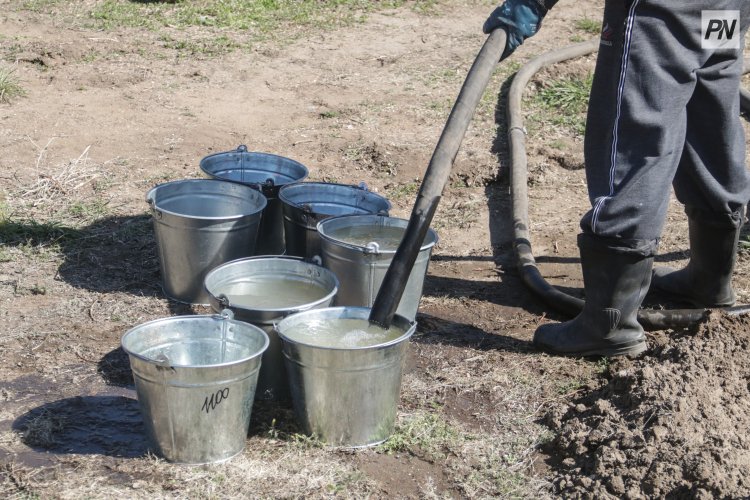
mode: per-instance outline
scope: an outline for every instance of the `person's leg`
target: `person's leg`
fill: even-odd
[[[743,126],[740,121],[739,90],[743,63],[742,50],[750,16],[750,1],[733,1],[724,6],[740,12],[741,26],[736,26],[737,48],[712,50],[701,68],[696,72],[697,82],[695,93],[687,106],[687,129],[685,147],[674,181],[675,195],[685,206],[689,222],[690,260],[686,267],[678,271],[667,267],[659,267],[654,270],[653,287],[698,307],[717,307],[734,305],[735,295],[731,285],[739,235],[743,221],[745,205],[750,197],[750,179],[745,163],[745,142]]]
[[[645,349],[645,335],[636,318],[638,309],[648,289],[653,260],[666,216],[670,189],[683,149],[687,125],[686,108],[696,85],[695,69],[702,67],[703,54],[696,48],[700,43],[698,32],[690,28],[696,21],[700,27],[701,12],[692,1],[689,7],[667,0],[606,1],[601,42],[590,100],[585,145],[586,176],[592,209],[582,218],[579,245],[583,270],[586,305],[580,315],[566,323],[541,325],[535,333],[534,343],[544,350],[571,355],[594,355],[635,354]]]

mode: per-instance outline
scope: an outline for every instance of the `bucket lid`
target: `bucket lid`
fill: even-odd
[[[201,160],[199,166],[203,172],[214,178],[245,184],[264,191],[278,192],[281,186],[304,180],[309,172],[306,166],[294,160],[270,153],[250,152],[245,145],[241,145],[235,150],[211,154]]]

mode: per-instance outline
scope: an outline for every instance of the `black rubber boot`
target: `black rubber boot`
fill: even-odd
[[[653,258],[630,252],[615,250],[605,245],[596,236],[581,234],[578,238],[586,298],[584,308],[578,316],[568,322],[547,324],[538,327],[534,335],[534,345],[547,352],[571,356],[610,356],[638,354],[646,350],[645,334],[637,319],[638,309],[649,288]]]
[[[731,284],[731,279],[734,268],[741,227],[717,227],[689,218],[690,260],[685,268],[678,270],[668,267],[656,267],[653,272],[652,286],[655,290],[697,307],[708,308],[730,306],[735,304],[735,294]]]

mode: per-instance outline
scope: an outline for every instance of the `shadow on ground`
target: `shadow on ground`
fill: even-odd
[[[21,434],[24,443],[35,451],[57,454],[97,454],[109,456],[130,458],[144,456],[149,452],[149,446],[137,400],[128,397],[104,395],[106,396],[77,396],[47,403],[29,411],[14,421],[13,429]]]
[[[109,385],[120,387],[134,388],[134,382],[128,355],[120,346],[103,356],[97,366],[97,371],[105,382]]]
[[[151,216],[146,214],[135,216],[122,216],[103,218],[79,229],[59,224],[4,220],[0,221],[0,243],[7,246],[30,247],[56,247],[63,256],[63,261],[57,272],[57,278],[75,287],[98,293],[110,293],[125,292],[139,296],[166,298],[162,291],[160,270]],[[196,312],[192,306],[169,300],[170,311],[177,315],[192,314]]]
[[[469,348],[479,350],[498,350],[519,353],[526,353],[535,352],[533,345],[528,341],[509,336],[489,333],[475,326],[446,319],[423,313],[419,313],[416,318],[417,324],[417,332],[412,338],[412,342],[420,344],[438,344]]]

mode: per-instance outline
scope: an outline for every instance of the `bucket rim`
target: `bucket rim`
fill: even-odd
[[[266,208],[268,201],[264,194],[245,184],[218,179],[205,179],[180,179],[159,184],[149,189],[146,195],[146,201],[151,208],[152,212],[158,211],[159,213],[166,214],[177,217],[182,217],[196,220],[213,221],[232,221],[255,216],[263,212]],[[258,201],[258,205],[257,209],[251,212],[242,214],[219,216],[188,215],[159,207],[155,198],[155,194],[159,189],[178,184],[187,184],[189,183],[216,183],[229,184],[233,186],[231,189],[235,189],[235,186],[242,186],[241,190],[247,189],[246,193],[251,193],[249,197],[254,198]]]
[[[344,312],[348,311],[358,313],[362,316],[338,316],[338,318],[357,319],[368,319],[371,309],[370,307],[358,306],[335,306],[326,308],[314,309],[300,312],[286,317],[278,322],[274,323],[274,329],[285,344],[299,345],[314,349],[329,351],[370,351],[384,349],[405,342],[416,332],[417,324],[417,320],[411,321],[403,316],[397,314],[393,318],[400,322],[405,322],[409,326],[403,334],[396,338],[389,341],[373,345],[349,347],[323,346],[300,341],[289,338],[281,331],[282,323],[289,323],[299,321],[305,316],[330,312]]]
[[[211,171],[208,166],[212,159],[233,154],[237,154],[253,156],[267,157],[279,160],[283,163],[288,163],[298,170],[301,175],[294,176],[293,180],[286,182],[275,183],[275,187],[281,187],[302,181],[308,177],[309,173],[309,168],[299,161],[277,154],[272,153],[248,150],[246,146],[240,145],[237,149],[213,153],[205,156],[199,161],[199,167],[202,172],[218,180],[223,180],[234,183],[252,186],[263,186],[263,182],[250,182],[239,180],[233,180],[222,177],[215,171]],[[236,170],[252,170],[248,168],[237,168]],[[269,170],[261,170],[264,171],[273,172]]]
[[[302,209],[302,205],[290,199],[289,192],[312,186],[321,186],[343,188],[367,193],[373,197],[378,199],[384,202],[386,211],[393,209],[392,204],[388,198],[378,193],[372,191],[363,184],[352,184],[338,183],[319,181],[298,181],[300,182],[291,183],[284,185],[279,191],[279,199],[283,202],[291,206]]]
[[[287,255],[261,255],[257,256],[243,257],[222,264],[214,268],[207,273],[203,282],[204,288],[212,301],[224,308],[234,309],[245,312],[264,313],[275,313],[282,314],[286,316],[311,309],[335,297],[338,292],[340,287],[340,283],[337,276],[330,270],[314,262],[309,262],[302,257]],[[248,261],[263,261],[265,260],[282,260],[297,261],[320,269],[325,274],[332,278],[334,285],[333,290],[320,299],[295,307],[276,308],[248,307],[232,304],[227,300],[226,305],[222,299],[223,294],[217,295],[210,290],[206,284],[211,276],[217,272],[233,266],[242,264]]]
[[[387,219],[404,223],[404,233],[408,226],[409,220],[397,217],[375,214],[348,214],[326,218],[317,223],[316,229],[321,239],[346,248],[369,254],[388,255],[392,255],[396,253],[397,249],[392,250],[388,249],[386,250],[378,248],[374,249],[365,245],[359,245],[337,238],[325,233],[325,227],[339,223],[344,219],[355,219],[380,218]],[[420,252],[429,250],[439,243],[439,237],[436,231],[432,228],[428,228],[426,239],[427,242],[420,245]],[[427,236],[431,237],[429,242]]]
[[[202,369],[223,368],[235,366],[246,363],[249,361],[262,356],[264,352],[268,349],[270,342],[268,334],[262,329],[255,325],[226,317],[220,314],[206,314],[204,315],[191,315],[173,316],[154,319],[137,325],[127,330],[123,335],[120,342],[122,349],[127,354],[147,363],[156,364],[161,364],[156,360],[133,351],[126,346],[126,338],[139,332],[138,331],[155,324],[182,321],[208,320],[223,321],[227,321],[262,335],[263,343],[262,347],[256,351],[253,355],[244,357],[237,360],[221,363],[193,365],[191,364],[177,364],[169,363],[160,365],[169,368],[194,369]]]

